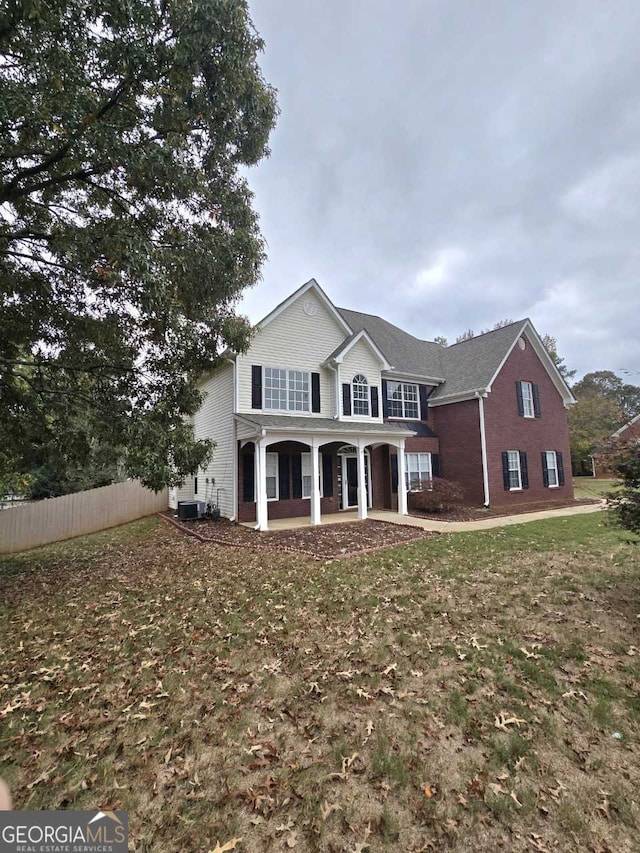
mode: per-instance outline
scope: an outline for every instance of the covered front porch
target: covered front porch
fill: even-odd
[[[330,519],[333,523],[367,518],[372,508],[381,509],[390,505],[391,479],[394,483],[394,501],[397,492],[397,514],[407,516],[407,492],[405,478],[396,473],[405,470],[405,440],[415,433],[401,426],[379,422],[349,423],[326,419],[265,415],[237,416],[238,446],[238,520],[259,530],[280,529],[285,522],[303,525],[319,525]]]

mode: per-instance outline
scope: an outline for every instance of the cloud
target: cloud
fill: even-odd
[[[402,11],[385,0],[329,0],[314,4],[277,0],[251,5],[256,27],[267,43],[262,65],[266,78],[278,88],[282,116],[271,141],[272,157],[249,172],[269,256],[262,285],[248,292],[242,306],[255,321],[312,275],[317,278],[337,304],[381,315],[423,338],[454,337],[466,328],[486,328],[501,318],[531,316],[541,332],[552,332],[567,363],[580,371],[640,365],[640,304],[637,200],[640,196],[640,53],[637,49],[640,7],[636,0],[618,0],[614,9],[595,0],[561,4],[548,0],[530,4],[493,0],[478,4],[459,4],[438,0],[403,0]]]

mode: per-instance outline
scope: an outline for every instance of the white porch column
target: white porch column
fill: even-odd
[[[368,498],[366,483],[365,452],[364,454],[365,445],[362,439],[358,439],[357,448],[358,489],[358,519],[366,519],[368,514],[367,510]]]
[[[403,438],[398,445],[398,513],[401,515],[408,515],[407,502],[406,470],[405,455],[405,442]]]
[[[268,520],[266,482],[266,446],[260,441],[256,441],[255,465],[256,463],[255,473],[256,520],[256,529],[263,531],[268,530]]]
[[[321,505],[320,482],[319,453],[319,446],[316,438],[313,438],[310,449],[311,457],[311,477],[312,481],[311,488],[311,525],[321,525]]]

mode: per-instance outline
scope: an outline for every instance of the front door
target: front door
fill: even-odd
[[[357,506],[358,502],[358,482],[357,457],[345,457],[346,469],[346,495],[345,508]]]
[[[342,508],[345,509],[353,508],[358,506],[358,468],[356,455],[342,455]],[[369,485],[370,475],[369,467],[370,463],[369,455],[365,453],[365,486],[367,490],[367,505],[371,507],[371,497]]]

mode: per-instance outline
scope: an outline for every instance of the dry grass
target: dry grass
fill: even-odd
[[[19,808],[127,808],[135,851],[208,851],[237,839],[235,850],[361,851],[637,851],[640,717],[639,678],[640,553],[594,514],[476,533],[442,536],[352,560],[326,561],[201,544],[153,520],[0,561],[0,673],[0,762]]]

